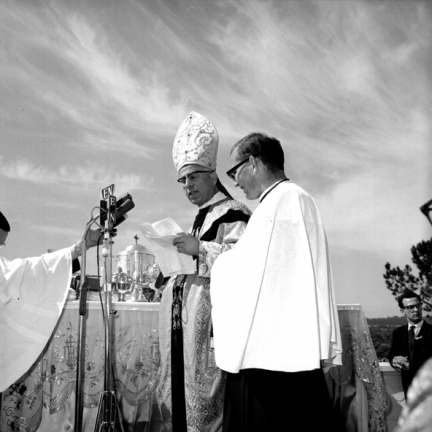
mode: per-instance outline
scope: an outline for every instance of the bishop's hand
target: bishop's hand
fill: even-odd
[[[194,237],[194,236],[190,234],[183,233],[176,236],[173,240],[173,245],[176,246],[178,252],[193,256],[197,256],[199,253],[199,240]]]

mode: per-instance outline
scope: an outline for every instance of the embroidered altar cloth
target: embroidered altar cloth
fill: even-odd
[[[28,372],[2,393],[0,425],[0,432],[21,431],[32,432],[37,430],[47,432],[73,430],[75,399],[78,319],[78,301],[68,301],[57,325],[48,343],[40,356]],[[139,424],[149,430],[154,400],[154,389],[157,383],[157,375],[159,364],[159,352],[157,328],[159,303],[121,303],[113,302],[113,310],[117,311],[113,317],[113,338],[112,353],[116,391],[126,431]],[[83,431],[93,431],[101,392],[104,384],[104,368],[105,346],[102,314],[99,302],[89,300],[86,323],[86,344],[85,359]]]

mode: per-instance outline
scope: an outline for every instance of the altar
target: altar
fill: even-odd
[[[78,301],[67,301],[59,321],[48,343],[38,359],[29,371],[6,391],[2,393],[0,427],[1,432],[21,431],[32,432],[38,430],[45,432],[72,431],[74,423],[78,325]],[[116,390],[125,432],[159,430],[157,419],[153,419],[151,427],[152,414],[155,409],[154,391],[158,381],[159,352],[157,328],[159,304],[142,302],[113,302],[113,333],[112,356]],[[93,431],[101,392],[104,384],[104,331],[101,307],[99,301],[89,301],[87,311],[85,345],[83,431]]]
[[[386,413],[389,401],[386,388],[372,341],[366,319],[361,305],[352,304],[350,305],[338,305],[338,313],[343,349],[342,358],[343,366],[336,366],[326,371],[326,378],[330,394],[335,409],[340,415],[342,429],[351,432],[388,432]]]
[[[48,343],[38,359],[28,372],[1,395],[0,432],[24,431],[29,432],[39,431],[46,432],[73,431],[76,381],[76,356],[78,328],[78,302],[69,300]],[[135,302],[113,302],[113,333],[112,353],[115,385],[125,432],[143,431],[148,432],[158,432],[163,430],[155,399],[155,388],[158,382],[159,353],[158,336],[158,317],[159,303]],[[389,402],[387,391],[372,342],[364,313],[360,305],[339,305],[338,310],[343,347],[343,366],[332,368],[325,373],[335,409],[340,413],[344,429],[350,432],[384,432],[392,429],[387,427],[386,414]],[[84,373],[84,400],[83,431],[93,431],[96,418],[100,394],[103,389],[104,375],[104,334],[101,308],[98,301],[89,301],[86,323],[86,341]]]

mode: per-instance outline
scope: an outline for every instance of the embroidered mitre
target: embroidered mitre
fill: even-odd
[[[173,162],[178,172],[183,166],[191,164],[200,165],[214,171],[216,170],[216,164],[218,144],[219,139],[217,130],[211,122],[201,114],[195,112],[191,112],[182,123],[178,130],[174,141],[173,150]]]

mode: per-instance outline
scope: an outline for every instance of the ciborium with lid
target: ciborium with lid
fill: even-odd
[[[139,236],[134,235],[135,243],[129,246],[123,251],[116,256],[117,266],[117,271],[113,276],[113,281],[116,280],[116,287],[119,294],[119,301],[125,301],[125,294],[129,292],[131,293],[130,301],[158,301],[159,297],[158,289],[154,288],[154,283],[160,271],[155,261],[155,257],[148,248],[138,243]]]

